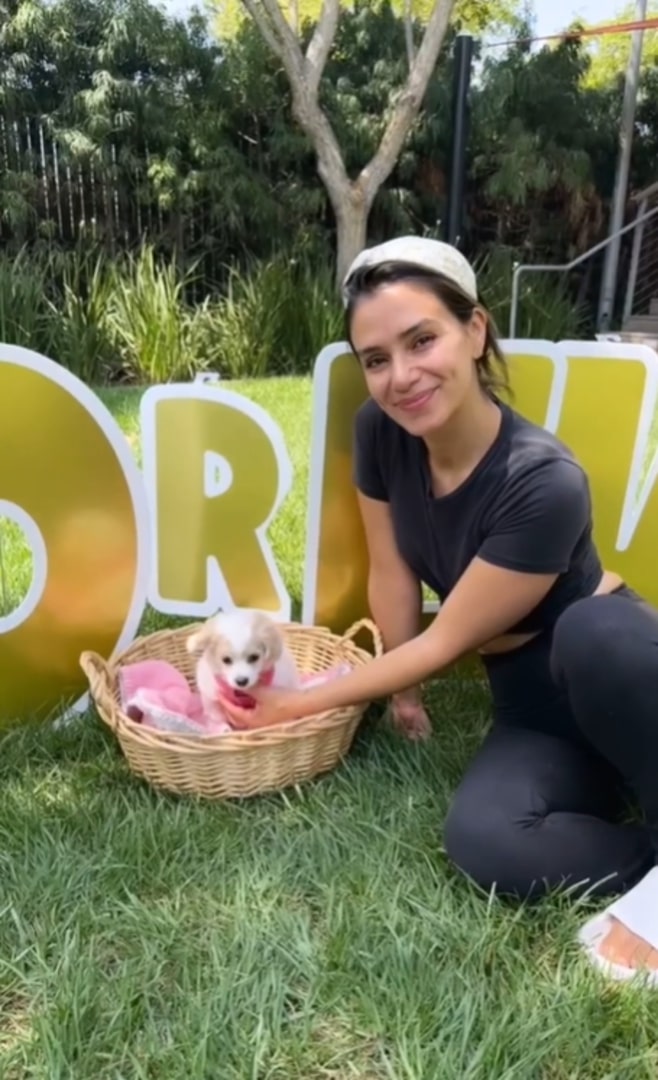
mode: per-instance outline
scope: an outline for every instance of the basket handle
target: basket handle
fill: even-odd
[[[93,698],[94,692],[99,685],[103,685],[107,687],[111,685],[111,672],[108,664],[98,653],[88,650],[81,653],[79,660],[80,667],[88,679]],[[115,731],[117,727],[117,722],[116,711],[113,704],[111,711],[111,726]]]
[[[375,657],[380,657],[383,653],[383,642],[381,634],[376,624],[369,619],[364,618],[353,623],[345,632],[341,638],[341,642],[347,642],[353,640],[362,629],[366,629],[371,633],[373,640]]]

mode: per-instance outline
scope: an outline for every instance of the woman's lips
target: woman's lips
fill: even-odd
[[[421,394],[408,398],[404,399],[397,403],[397,407],[405,411],[412,412],[420,410],[428,403],[434,392],[434,388]]]

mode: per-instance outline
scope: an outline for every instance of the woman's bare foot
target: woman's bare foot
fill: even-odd
[[[626,928],[619,920],[610,916],[611,927],[606,936],[600,944],[597,951],[602,958],[608,961],[630,969],[640,970],[645,969],[658,970],[658,951],[643,939]]]

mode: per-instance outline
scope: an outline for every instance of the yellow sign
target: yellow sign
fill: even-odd
[[[650,601],[658,605],[658,575],[654,572],[658,542],[658,492],[654,491],[658,464],[658,356],[650,347],[606,342],[563,342],[557,345],[547,341],[509,340],[501,343],[510,365],[514,409],[553,432],[569,446],[589,473],[594,507],[596,541],[605,567],[618,572]],[[309,510],[302,619],[305,623],[327,625],[338,633],[367,611],[367,553],[351,476],[352,426],[356,409],[366,395],[362,372],[347,342],[327,346],[318,356],[314,372]],[[436,603],[426,603],[425,612],[436,610]]]
[[[200,383],[153,387],[141,401],[143,476],[138,469],[121,430],[95,395],[59,365],[29,350],[0,345],[0,519],[9,518],[21,529],[33,552],[33,576],[26,596],[14,611],[0,610],[0,724],[20,717],[41,716],[66,703],[83,704],[84,680],[77,661],[82,650],[93,649],[109,658],[134,638],[147,598],[157,611],[197,620],[233,604],[261,608],[286,621],[291,617],[291,602],[268,540],[268,530],[292,484],[292,468],[281,430],[261,407],[222,386]],[[657,442],[658,355],[648,347],[590,342],[514,341],[501,343],[510,363],[514,408],[564,439],[590,474],[595,514],[595,536],[603,561],[653,602],[658,604],[658,578],[653,567],[658,543]],[[343,630],[367,612],[367,553],[352,480],[352,431],[355,412],[367,394],[360,367],[346,342],[325,347],[315,362],[302,622]]]
[[[32,582],[24,599],[12,612],[0,612],[0,721],[17,717],[41,716],[62,705],[75,704],[85,689],[78,662],[81,651],[89,647],[107,655],[131,642],[141,619],[146,593],[149,522],[140,475],[121,430],[96,396],[62,367],[27,349],[0,345],[0,516],[12,520],[23,532],[32,550]]]
[[[205,618],[228,606],[258,607],[286,621],[291,617],[291,602],[267,537],[267,530],[292,485],[292,466],[280,429],[261,407],[235,392],[197,382],[192,384],[155,387],[145,392],[141,404],[143,466],[153,525],[151,605],[166,614]]]

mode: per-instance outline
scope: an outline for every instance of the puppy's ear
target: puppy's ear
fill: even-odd
[[[188,653],[195,653],[205,648],[213,636],[214,627],[211,621],[207,621],[203,626],[188,637],[186,643]]]
[[[267,616],[263,614],[259,614],[257,618],[256,627],[256,634],[258,638],[262,643],[267,656],[271,661],[276,662],[281,656],[283,649],[283,640],[281,632],[275,622]]]

